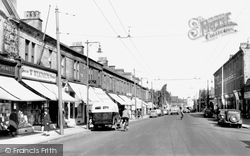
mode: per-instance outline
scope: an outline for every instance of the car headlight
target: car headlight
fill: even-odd
[[[226,117],[222,115],[221,114],[221,118],[224,119]]]

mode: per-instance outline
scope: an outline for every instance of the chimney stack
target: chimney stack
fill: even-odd
[[[42,31],[42,21],[40,17],[40,15],[41,15],[39,11],[25,11],[24,14],[24,19],[21,20],[28,24],[41,31]]]

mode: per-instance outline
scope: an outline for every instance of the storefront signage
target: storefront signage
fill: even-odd
[[[4,33],[3,37],[4,45],[4,52],[11,56],[13,56],[13,57],[17,55],[18,51],[18,31],[15,25],[14,25],[10,22],[6,20],[4,23],[3,28],[4,26]]]
[[[238,25],[237,24],[231,21],[229,17],[231,15],[230,11],[229,13],[222,14],[206,19],[205,19],[201,17],[195,18],[191,18],[193,19],[189,20],[189,26],[191,29],[188,33],[188,37],[193,40],[195,40],[204,36],[207,41],[215,39],[221,36],[237,32],[238,31],[233,28]]]
[[[244,92],[244,98],[246,99],[250,99],[250,92]]]
[[[23,65],[22,68],[22,72],[21,70],[22,77],[26,77],[27,78],[39,80],[51,82],[56,82],[56,74],[51,72],[46,71],[32,67],[27,66]]]
[[[0,73],[2,73],[10,75],[15,75],[15,67],[7,65],[1,64],[0,65]]]

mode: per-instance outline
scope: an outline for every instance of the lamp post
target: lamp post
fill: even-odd
[[[95,44],[95,43],[99,44],[98,51],[96,52],[100,53],[102,52],[101,49],[100,42],[89,42],[87,39],[87,42],[85,42],[87,45],[87,80],[86,84],[87,88],[87,98],[86,111],[87,121],[86,128],[89,129],[89,107],[88,109],[89,105],[89,55],[88,57],[89,51],[89,44]]]

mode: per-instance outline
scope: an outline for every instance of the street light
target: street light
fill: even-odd
[[[98,51],[96,52],[101,53],[102,53],[101,49],[100,42],[89,42],[87,39],[87,42],[85,42],[87,45],[87,100],[86,109],[87,121],[86,128],[89,129],[89,108],[88,110],[89,104],[89,55],[88,57],[89,49],[89,44],[95,44],[95,43],[99,44]]]

